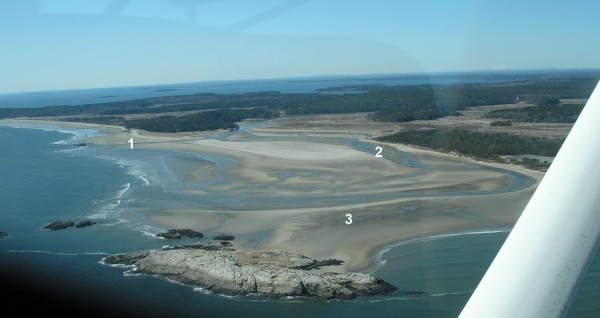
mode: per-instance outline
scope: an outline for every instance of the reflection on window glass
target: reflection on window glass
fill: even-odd
[[[600,77],[596,36],[598,3],[550,4],[543,2],[440,1],[226,0],[161,0],[29,1],[0,2],[0,141],[3,145],[0,168],[0,270],[12,292],[10,304],[25,299],[37,305],[15,308],[24,313],[82,310],[119,315],[359,317],[437,316],[458,317],[553,162],[561,146],[582,112]],[[597,311],[599,262],[593,258],[568,313],[575,318]]]

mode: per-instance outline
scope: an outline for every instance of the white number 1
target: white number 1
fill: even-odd
[[[127,142],[130,143],[130,149],[133,149],[133,138],[129,138],[131,139]]]

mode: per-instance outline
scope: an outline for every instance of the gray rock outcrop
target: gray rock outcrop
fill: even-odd
[[[85,221],[81,221],[74,225],[78,228],[90,226],[94,224],[96,224],[96,222],[89,220],[83,220]]]
[[[220,240],[224,241],[233,240],[235,239],[235,237],[230,235],[222,235],[218,236],[214,236],[213,239],[214,240]]]
[[[159,233],[155,235],[157,237],[167,239],[180,239],[184,237],[193,238],[203,238],[203,234],[199,232],[188,229],[171,229],[166,232]]]
[[[319,261],[297,254],[285,252],[250,251],[237,251],[227,247],[194,245],[194,248],[185,248],[158,250],[113,255],[105,258],[104,262],[108,264],[135,265],[135,271],[139,273],[159,275],[181,283],[198,286],[219,294],[235,295],[258,294],[271,297],[298,296],[310,296],[328,299],[352,299],[360,295],[370,295],[387,293],[397,289],[385,281],[364,273],[336,273],[320,272],[313,269],[322,266],[336,265],[342,262],[335,260]]]
[[[43,229],[48,230],[54,230],[65,229],[71,227],[72,227],[76,224],[72,221],[70,220],[58,220],[60,221],[55,221],[48,224],[43,227]]]

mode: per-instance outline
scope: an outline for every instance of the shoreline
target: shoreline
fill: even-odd
[[[376,265],[374,256],[385,247],[418,238],[485,228],[511,227],[542,178],[544,173],[513,165],[486,162],[444,153],[397,144],[378,143],[426,160],[456,166],[456,171],[427,173],[412,177],[418,169],[391,163],[386,160],[373,161],[370,155],[345,146],[330,144],[289,140],[282,141],[224,141],[205,138],[215,135],[215,132],[180,134],[149,134],[135,130],[128,131],[118,126],[39,120],[0,120],[0,124],[12,124],[47,125],[77,129],[95,129],[107,135],[88,137],[85,141],[128,149],[128,138],[135,138],[135,148],[182,151],[192,153],[205,153],[233,158],[240,161],[241,166],[227,173],[243,179],[237,184],[225,186],[218,190],[244,194],[243,187],[268,185],[260,194],[286,197],[300,194],[310,188],[316,196],[350,191],[350,195],[380,195],[387,192],[435,191],[439,189],[476,185],[475,191],[492,191],[501,185],[503,176],[484,167],[513,171],[535,179],[534,183],[526,188],[510,192],[474,195],[407,197],[345,205],[282,209],[216,210],[187,209],[144,213],[154,222],[172,228],[190,225],[201,231],[210,228],[223,233],[246,234],[270,231],[271,237],[257,244],[258,249],[274,250],[278,249],[320,259],[335,258],[347,261],[335,271],[366,270]],[[274,172],[279,170],[301,171],[281,180],[274,176]],[[238,248],[248,250],[250,241],[243,239],[233,243]],[[354,222],[351,226],[344,224],[346,213],[352,213]],[[365,142],[379,143],[369,139],[358,139]],[[315,172],[317,176],[311,175],[302,171]],[[269,130],[262,128],[260,134]],[[200,174],[206,176],[208,169]]]
[[[448,238],[453,238],[461,236],[476,235],[484,235],[504,233],[510,233],[511,228],[500,228],[496,229],[491,229],[479,230],[475,229],[463,232],[447,233],[436,235],[420,237],[394,243],[380,247],[373,256],[374,264],[362,272],[372,274],[378,270],[381,266],[385,265],[384,255],[392,249],[401,246],[413,244],[418,244]]]

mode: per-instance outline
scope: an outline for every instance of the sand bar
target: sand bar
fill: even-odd
[[[214,191],[224,191],[231,195],[254,195],[275,198],[281,201],[280,208],[265,208],[257,204],[238,210],[225,206],[208,209],[185,208],[159,211],[148,209],[138,211],[167,228],[191,228],[195,230],[227,234],[240,235],[241,239],[232,241],[237,248],[248,249],[286,250],[319,259],[334,258],[347,261],[333,270],[360,270],[372,265],[372,256],[381,246],[420,237],[473,230],[511,228],[544,174],[516,166],[475,161],[470,159],[401,145],[389,144],[383,145],[409,154],[422,162],[444,166],[442,170],[425,170],[405,165],[338,143],[317,142],[320,136],[318,130],[305,131],[301,134],[288,134],[281,122],[272,130],[263,127],[254,136],[251,131],[230,140],[213,140],[214,134],[153,134],[111,126],[31,120],[1,120],[0,124],[39,124],[75,128],[97,129],[108,135],[90,138],[85,141],[126,149],[128,139],[134,138],[136,148],[170,150],[217,155],[232,158],[239,162],[239,166],[226,172],[232,182],[201,190],[205,194]],[[516,172],[530,177],[533,181],[529,186],[511,192],[502,192],[512,176],[507,172]],[[285,207],[286,200],[303,196],[315,203],[310,207]],[[191,173],[186,182],[191,182],[210,173],[210,167],[204,167]],[[347,214],[352,214],[352,224],[347,224]],[[270,233],[258,240],[256,233]],[[344,132],[338,132],[336,136],[344,136]],[[357,135],[349,132],[348,137]]]

